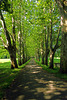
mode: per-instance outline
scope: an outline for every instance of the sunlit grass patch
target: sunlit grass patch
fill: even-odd
[[[54,57],[54,63],[60,63],[60,57]]]
[[[0,59],[0,63],[10,62],[10,59]]]
[[[4,90],[8,87],[9,87],[13,80],[15,79],[19,72],[30,60],[28,61],[24,64],[18,67],[20,68],[16,69],[11,69],[10,66],[11,66],[10,61],[6,59],[5,61],[4,58],[2,62],[4,63],[0,63],[0,98],[2,98],[4,94]],[[8,62],[7,63],[7,61],[8,61]]]
[[[54,57],[54,63],[60,63],[60,57]],[[50,60],[48,57],[48,62],[49,64],[49,60]]]

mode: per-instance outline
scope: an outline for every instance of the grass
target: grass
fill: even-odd
[[[58,57],[54,57],[54,63],[60,63],[60,58]],[[48,64],[49,62],[49,57],[48,59]]]
[[[54,57],[54,63],[60,63],[60,57]],[[40,62],[41,64],[42,60],[40,57]],[[48,65],[49,63],[49,56],[48,58]]]
[[[0,59],[0,63],[10,62],[10,59]]]
[[[31,59],[21,66],[20,65],[18,69],[11,69],[10,66],[11,66],[10,61],[9,59],[0,59],[0,98],[2,98],[4,94],[5,89],[9,87],[12,82],[16,77],[22,68],[24,68],[24,67]]]
[[[39,65],[45,70],[50,73],[55,75],[55,76],[60,78],[64,80],[65,81],[67,81],[67,74],[64,74],[60,73],[59,69],[60,71],[60,68],[56,67],[53,68],[55,69],[50,69],[49,66],[47,66],[40,63],[42,62],[40,62],[35,59],[36,63]],[[59,60],[55,58],[54,61],[54,63],[60,63],[60,58]]]

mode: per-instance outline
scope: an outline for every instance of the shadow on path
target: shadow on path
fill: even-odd
[[[33,59],[25,66],[25,67],[20,73],[19,75],[15,80],[12,86],[11,87],[11,88],[6,91],[6,96],[4,100],[67,100],[67,83],[62,81],[58,78],[54,77],[53,75],[48,73],[41,68],[41,67],[37,65]]]

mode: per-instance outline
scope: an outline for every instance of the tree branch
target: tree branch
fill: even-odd
[[[59,28],[58,32],[58,36],[56,42],[56,43],[53,50],[56,51],[56,49],[60,47],[62,45],[58,45],[58,44],[60,33],[61,28],[60,30]]]
[[[2,37],[0,35],[0,38],[5,48],[6,50],[7,48],[7,46],[4,41]]]
[[[9,34],[9,32],[7,30],[4,18],[3,17],[1,10],[0,11],[0,17],[2,24],[4,31],[5,37],[6,35],[7,44],[10,45],[11,45],[11,40]]]

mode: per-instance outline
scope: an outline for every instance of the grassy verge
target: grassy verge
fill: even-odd
[[[54,63],[60,63],[60,57],[54,57]],[[48,65],[49,63],[50,58],[48,56]],[[40,62],[41,64],[42,60],[40,57]]]
[[[55,75],[55,76],[60,78],[64,80],[65,81],[67,81],[67,74],[63,74],[59,72],[59,69],[61,68],[55,67],[54,69],[50,69],[49,66],[44,65],[40,63],[40,62],[35,59],[36,63],[39,65],[45,70],[50,73]],[[57,60],[56,59],[56,61],[57,61]]]
[[[9,87],[12,82],[16,77],[21,69],[25,67],[24,66],[32,59],[29,60],[24,64],[18,67],[20,68],[16,69],[10,69],[10,64],[11,66],[10,61],[8,62],[4,62],[4,59],[2,63],[0,63],[0,98],[2,98],[4,94],[5,89]]]

